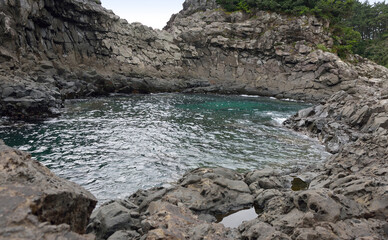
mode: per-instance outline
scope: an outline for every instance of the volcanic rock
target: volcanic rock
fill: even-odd
[[[1,140],[0,145],[0,181],[1,185],[0,190],[0,239],[50,239],[54,238],[69,239],[93,239],[94,235],[79,235],[85,233],[86,226],[89,220],[89,217],[97,202],[94,196],[79,186],[71,182],[61,179],[50,172],[50,170],[31,158],[29,154],[7,147]]]

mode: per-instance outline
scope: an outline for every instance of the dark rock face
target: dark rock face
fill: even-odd
[[[19,119],[40,119],[57,115],[64,99],[91,96],[106,95],[113,92],[126,93],[147,93],[155,91],[175,91],[182,88],[182,83],[176,79],[180,70],[180,59],[179,48],[174,44],[171,36],[165,32],[156,31],[140,24],[134,24],[130,25],[102,7],[94,1],[79,0],[51,1],[28,0],[24,1],[5,0],[0,2],[0,115],[4,115]],[[162,80],[167,76],[169,81]]]
[[[94,239],[93,235],[79,235],[85,233],[86,226],[89,220],[89,217],[97,202],[94,196],[79,186],[75,184],[59,178],[53,174],[45,167],[36,161],[32,160],[29,154],[6,147],[3,142],[0,142],[0,224],[1,228],[0,235],[0,239],[54,239],[58,238],[65,239]]]
[[[41,84],[18,77],[9,78],[0,76],[1,85],[0,86],[0,91],[2,99],[0,103],[0,114],[8,116],[15,119],[32,120],[38,120],[59,115],[59,109],[62,105],[59,89],[55,87],[52,87],[46,84]]]

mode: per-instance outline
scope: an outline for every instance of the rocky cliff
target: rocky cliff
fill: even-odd
[[[181,87],[174,80],[181,70],[180,63],[181,57],[179,49],[173,42],[172,36],[166,32],[156,31],[140,24],[129,24],[101,6],[94,1],[81,0],[49,1],[25,0],[5,0],[0,2],[0,76],[1,80],[0,89],[0,114],[23,119],[34,118],[42,118],[58,114],[63,99],[85,96],[94,96],[117,92],[125,93],[159,91],[171,91]],[[168,78],[170,81],[154,80],[161,77]]]
[[[350,92],[356,91],[358,82],[363,78],[387,78],[387,69],[356,56],[352,59],[354,64],[343,61],[334,54],[318,50],[317,46],[332,46],[332,39],[326,29],[330,23],[321,21],[313,17],[295,17],[260,11],[248,15],[241,12],[228,13],[219,8],[214,0],[205,1],[187,0],[182,11],[173,16],[163,31],[155,30],[137,23],[129,24],[105,9],[95,1],[79,0],[52,1],[22,0],[2,0],[0,4],[0,79],[0,114],[22,119],[42,118],[59,114],[63,99],[103,95],[116,92],[121,93],[145,93],[159,91],[209,92],[228,93],[248,93],[287,98],[317,101],[327,98],[339,90]]]
[[[349,62],[345,62],[332,53],[317,50],[319,46],[332,47],[333,41],[328,30],[330,24],[311,16],[305,16],[297,17],[268,12],[259,11],[248,14],[241,12],[227,13],[217,5],[215,0],[206,1],[194,0],[186,0],[182,11],[172,17],[165,29],[172,34],[175,40],[190,46],[191,52],[183,51],[183,66],[190,78],[204,79],[214,86],[210,89],[214,91],[249,92],[281,98],[289,98],[316,101],[326,99],[338,90],[354,91],[356,84],[361,77],[387,78],[387,69],[354,55],[353,63],[357,62],[364,67],[371,68],[365,72]],[[210,90],[205,88],[204,92]]]

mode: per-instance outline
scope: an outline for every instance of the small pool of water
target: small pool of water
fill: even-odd
[[[242,171],[270,166],[276,168],[286,168],[299,167],[325,159],[327,154],[318,142],[284,128],[280,125],[284,120],[301,109],[310,106],[306,104],[258,97],[237,96],[164,94],[136,95],[68,101],[62,116],[39,124],[26,124],[0,125],[0,137],[10,146],[30,152],[37,159],[61,177],[76,182],[92,192],[101,202],[130,195],[138,189],[154,187],[177,180],[187,170],[199,167],[225,167]]]
[[[243,222],[252,220],[258,217],[258,213],[256,211],[254,207],[251,208],[238,211],[237,211],[226,216],[218,217],[217,222],[222,224],[226,227],[232,228],[236,228],[242,224]]]

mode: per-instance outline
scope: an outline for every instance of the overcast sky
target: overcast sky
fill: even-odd
[[[129,23],[136,22],[141,22],[142,24],[156,28],[162,29],[170,18],[173,13],[178,13],[182,9],[183,9],[182,5],[185,0],[102,0],[102,4],[105,8],[113,10],[115,14],[122,18],[127,19]],[[370,3],[381,2],[378,0],[369,0]]]
[[[142,24],[156,28],[162,29],[170,18],[172,14],[177,13],[184,8],[182,6],[184,0],[101,0],[102,4],[105,8],[113,10],[115,14],[127,20],[131,23],[134,22],[141,22]]]

